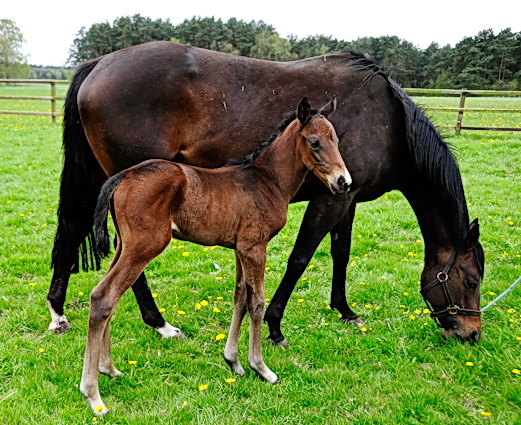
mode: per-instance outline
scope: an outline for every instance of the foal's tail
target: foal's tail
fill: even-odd
[[[53,247],[51,267],[57,272],[61,272],[78,271],[80,259],[84,270],[100,267],[101,258],[94,253],[92,249],[94,238],[92,227],[92,217],[98,192],[105,178],[105,174],[99,165],[89,145],[81,123],[77,101],[77,95],[81,85],[97,64],[99,59],[82,64],[78,67],[73,77],[65,99],[63,127],[63,142],[64,160],[61,178],[59,207],[57,212],[58,224]]]
[[[106,256],[110,253],[110,241],[107,223],[108,211],[115,191],[124,179],[126,175],[126,171],[123,171],[115,175],[105,182],[101,189],[97,202],[94,214],[94,225],[96,242],[94,245],[94,254],[102,258]]]

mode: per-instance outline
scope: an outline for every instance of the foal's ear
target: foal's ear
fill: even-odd
[[[307,98],[308,97],[303,97],[298,106],[297,112],[297,116],[300,122],[303,126],[306,124],[310,117],[311,110],[311,106]]]
[[[477,217],[469,226],[469,230],[465,239],[463,246],[463,251],[467,252],[474,249],[474,248],[477,244],[480,235],[479,224]]]
[[[337,103],[336,96],[334,96],[332,100],[321,109],[319,113],[325,117],[326,118],[328,118],[330,114],[334,112],[336,109]]]

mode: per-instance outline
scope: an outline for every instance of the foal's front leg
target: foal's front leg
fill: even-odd
[[[264,315],[265,300],[264,281],[264,276],[266,260],[266,245],[259,246],[240,252],[239,257],[242,263],[247,295],[247,307],[250,317],[249,358],[249,364],[252,369],[264,379],[270,383],[275,384],[278,379],[277,375],[268,368],[264,362],[262,355],[261,336],[261,328]]]

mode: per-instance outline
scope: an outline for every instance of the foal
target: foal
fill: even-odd
[[[286,224],[288,204],[301,185],[309,169],[335,194],[347,192],[352,181],[338,149],[338,138],[332,125],[327,118],[336,108],[336,100],[331,101],[318,112],[312,111],[307,98],[303,98],[298,106],[296,119],[286,121],[287,125],[271,144],[264,143],[262,151],[255,151],[246,164],[215,169],[204,169],[161,160],[149,160],[123,171],[109,179],[104,185],[99,197],[95,217],[101,243],[107,245],[109,241],[105,222],[110,201],[118,240],[115,256],[106,275],[92,291],[87,343],[80,389],[94,413],[103,414],[108,412],[100,397],[98,385],[98,372],[114,377],[121,373],[113,366],[110,350],[110,319],[122,295],[135,281],[149,263],[165,249],[172,237],[205,245],[218,245],[234,249],[236,257],[236,282],[233,317],[223,357],[233,372],[243,376],[245,372],[238,359],[238,340],[240,325],[246,312],[250,315],[249,366],[267,382],[274,383],[279,379],[264,363],[261,351],[261,327],[265,306],[264,277],[267,244]],[[180,337],[182,331],[175,329]]]

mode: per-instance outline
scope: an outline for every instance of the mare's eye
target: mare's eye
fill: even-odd
[[[315,138],[309,138],[308,141],[310,145],[311,148],[315,150],[319,148],[320,148],[321,144],[320,140]]]
[[[474,280],[470,279],[466,279],[465,282],[465,286],[470,289],[476,289],[478,285]]]

